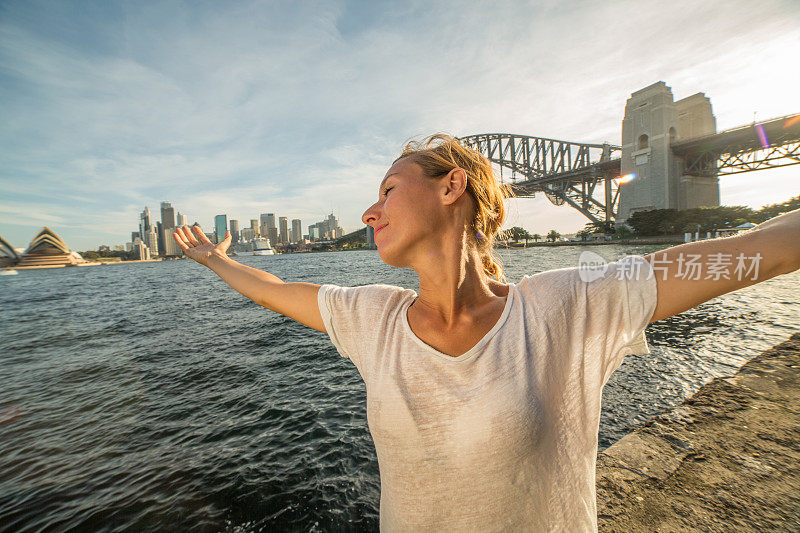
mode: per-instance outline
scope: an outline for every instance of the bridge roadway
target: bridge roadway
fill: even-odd
[[[543,192],[555,206],[568,204],[582,213],[593,222],[612,221],[616,218],[619,195],[621,160],[621,147],[609,144],[587,144],[521,135],[500,133],[488,133],[460,137],[462,143],[480,152],[500,168],[502,182],[508,184],[516,197],[534,197],[536,192]],[[671,152],[684,161],[684,175],[711,176],[740,173],[796,164],[800,164],[800,113],[734,128],[710,135],[677,142],[670,145]],[[595,189],[602,181],[604,193],[602,201],[594,198]],[[511,171],[511,179],[507,182],[502,173],[504,169]]]

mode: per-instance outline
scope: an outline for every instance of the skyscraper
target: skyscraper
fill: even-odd
[[[188,219],[187,215],[184,214],[179,211],[177,214],[177,226],[180,227],[186,225],[188,225]]]
[[[279,217],[279,232],[280,242],[285,244],[289,242],[288,233],[288,221],[287,217]]]
[[[214,220],[216,237],[216,243],[220,242],[224,239],[228,226],[227,219],[227,215],[223,214],[215,216]]]
[[[161,219],[162,225],[165,231],[170,230],[175,227],[175,213],[174,209],[169,202],[161,202],[160,208],[161,210]]]
[[[154,227],[150,226],[150,228],[145,234],[144,242],[149,250],[151,257],[155,257],[159,254],[158,241],[158,237],[156,231]]]
[[[251,219],[250,222],[250,227],[254,232],[255,235],[260,235],[260,232],[259,223],[257,219]]]
[[[278,229],[275,227],[269,227],[267,228],[268,232],[267,237],[272,244],[279,242],[278,235]]]
[[[232,238],[232,243],[234,244],[239,242],[239,224],[238,220],[233,219],[229,221],[229,225]]]
[[[147,232],[151,230],[151,219],[150,212],[147,205],[144,210],[140,215],[139,230],[139,234],[144,241]]]
[[[267,223],[269,215],[269,214],[264,213],[260,215],[260,220],[259,233],[265,237],[268,233],[268,227],[269,227]]]
[[[300,219],[292,219],[291,224],[292,222],[292,239],[291,237],[292,242],[297,242],[301,241],[303,237],[302,234],[302,227]]]
[[[161,255],[165,255],[166,246],[165,243],[166,239],[165,233],[165,229],[161,221],[157,221],[155,224],[155,229],[157,237],[158,248],[161,253]]]

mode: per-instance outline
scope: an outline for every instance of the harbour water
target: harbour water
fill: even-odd
[[[366,422],[364,386],[354,366],[335,351],[327,336],[265,309],[239,295],[208,270],[189,260],[86,268],[26,271],[0,278],[0,444],[0,531],[79,530],[132,530],[255,531],[275,528],[306,531],[377,530],[379,487],[378,465]],[[601,450],[658,412],[670,409],[714,377],[732,374],[748,359],[800,330],[800,273],[796,272],[714,299],[684,313],[650,325],[646,332],[652,354],[628,357],[605,388],[600,433]],[[381,282],[417,289],[415,272],[386,266],[374,251],[237,257],[243,263],[270,271],[285,280],[352,285]],[[516,282],[524,275],[554,268],[577,266],[579,253],[588,249],[612,261],[622,254],[645,254],[665,246],[611,246],[535,248],[502,251],[509,281]]]

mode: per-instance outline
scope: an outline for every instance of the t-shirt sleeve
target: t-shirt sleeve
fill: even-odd
[[[381,351],[381,344],[385,339],[387,331],[394,319],[393,311],[397,308],[403,288],[389,285],[376,284],[353,287],[345,287],[333,284],[325,284],[320,287],[318,294],[318,305],[325,328],[333,344],[341,356],[350,359],[358,369],[364,379],[367,379]]]
[[[602,352],[604,367],[604,382],[622,362],[624,356],[634,354],[649,354],[650,350],[645,337],[645,329],[655,310],[657,302],[657,287],[654,272],[649,262],[640,255],[629,255],[619,260],[608,263],[604,268],[593,270],[577,268],[579,281],[582,285],[585,296],[585,338],[587,350]]]
[[[606,263],[599,255],[597,264],[551,270],[528,276],[521,283],[533,301],[544,309],[536,314],[540,329],[544,329],[543,340],[553,346],[555,360],[549,362],[556,368],[563,368],[562,363],[573,369],[581,369],[585,379],[590,379],[586,369],[597,368],[597,373],[591,372],[603,385],[627,354],[650,354],[644,332],[657,304],[656,280],[650,263],[640,255],[629,255],[620,260]]]

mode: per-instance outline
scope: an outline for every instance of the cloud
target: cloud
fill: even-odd
[[[334,210],[347,231],[360,227],[360,215],[375,200],[377,183],[408,137],[445,130],[457,135],[494,131],[518,133],[583,142],[618,142],[625,101],[633,91],[662,79],[672,86],[677,99],[702,90],[710,96],[721,128],[749,122],[755,109],[767,116],[796,111],[791,69],[785,68],[786,58],[800,54],[796,31],[800,10],[796,3],[773,0],[755,4],[742,0],[700,3],[682,0],[670,5],[635,1],[494,2],[491,10],[458,2],[386,4],[330,1],[288,4],[265,2],[193,5],[142,3],[75,8],[69,4],[4,3],[0,26],[0,94],[9,112],[0,126],[0,187],[7,203],[21,209],[3,214],[0,233],[19,246],[50,216],[63,220],[65,240],[80,250],[127,240],[142,208],[166,200],[207,226],[220,211],[244,221],[266,211],[303,220],[304,227]],[[563,233],[581,229],[586,219],[570,207],[555,207],[539,197],[509,202],[515,222],[539,233],[555,228]],[[790,197],[783,180],[775,180],[775,196]]]

